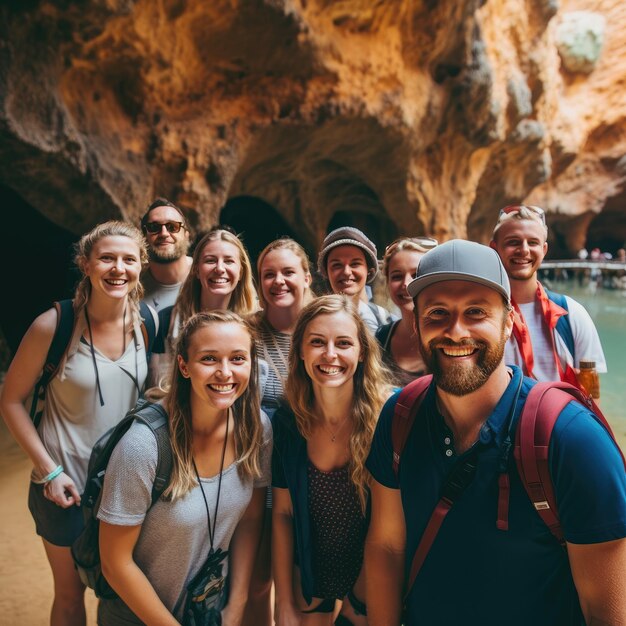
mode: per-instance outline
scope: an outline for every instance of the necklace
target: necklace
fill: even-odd
[[[216,524],[218,512],[224,464],[226,450],[227,446],[229,426],[230,416],[230,409],[227,410],[226,429],[222,451],[220,468],[214,516],[213,519],[213,524],[211,524],[211,518],[207,500],[204,490],[197,468],[195,461],[192,456],[192,463],[205,505],[207,516],[209,539],[210,547],[209,556],[212,556],[214,552],[214,541]]]
[[[328,432],[331,436],[331,443],[335,443],[337,435],[338,435],[347,421],[348,420],[348,416],[346,416],[341,423],[336,429],[334,432],[332,431],[326,422],[327,421],[323,421],[322,423],[324,427]]]

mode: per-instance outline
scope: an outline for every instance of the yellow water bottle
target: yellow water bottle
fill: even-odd
[[[600,384],[595,361],[589,360],[581,360],[579,364],[580,367],[578,375],[578,381],[588,394],[594,401],[599,402],[600,396]]]

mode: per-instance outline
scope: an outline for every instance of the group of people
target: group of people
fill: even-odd
[[[560,412],[550,444],[549,461],[566,549],[545,528],[516,474],[513,455],[503,454],[535,380],[563,380],[580,388],[576,373],[581,360],[595,360],[598,371],[607,371],[600,342],[589,314],[571,298],[545,290],[536,275],[547,249],[547,225],[542,209],[519,204],[500,210],[490,247],[458,239],[441,244],[429,237],[402,237],[386,248],[381,263],[396,316],[370,300],[367,288],[380,269],[376,245],[359,229],[344,226],[329,233],[321,244],[317,270],[328,281],[330,296],[312,293],[312,268],[305,250],[291,238],[270,242],[256,260],[256,289],[251,262],[240,238],[227,227],[216,227],[201,238],[189,258],[190,234],[184,213],[161,197],[149,206],[138,229],[121,221],[101,224],[80,239],[75,260],[83,276],[73,300],[74,327],[58,369],[46,387],[42,420],[35,426],[24,405],[47,363],[60,315],[56,307],[37,317],[26,334],[6,375],[0,408],[8,427],[34,464],[28,502],[53,572],[55,590],[51,624],[85,624],[84,587],[74,567],[70,547],[84,528],[80,505],[93,444],[147,393],[168,415],[172,470],[166,489],[154,504],[152,496],[159,458],[156,441],[145,424],[135,422],[116,447],[107,467],[99,510],[101,570],[118,597],[99,601],[98,624],[196,624],[189,609],[197,576],[208,571],[213,585],[201,598],[216,624],[353,624],[626,624],[626,474],[618,446],[588,407],[573,402]],[[449,474],[469,460],[476,474],[446,517],[417,575],[409,572]],[[416,379],[429,383],[401,457],[395,451],[393,430],[400,390]],[[507,529],[497,525],[499,473],[510,471]],[[153,344],[147,341],[140,306],[143,299],[157,331]]]

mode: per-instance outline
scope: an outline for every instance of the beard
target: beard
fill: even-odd
[[[504,323],[499,341],[495,344],[467,339],[458,342],[454,342],[448,339],[432,339],[427,346],[420,342],[420,352],[429,371],[433,374],[433,378],[437,386],[444,391],[455,396],[463,396],[475,391],[485,384],[491,375],[502,361],[507,340]],[[452,359],[440,356],[439,349],[446,346],[462,347],[471,347],[478,350],[476,363],[454,363]],[[442,365],[444,358],[446,363]]]
[[[174,246],[167,250],[162,250],[151,247],[148,248],[148,255],[151,262],[162,264],[167,264],[176,261],[187,254],[190,244],[187,238],[176,239]]]

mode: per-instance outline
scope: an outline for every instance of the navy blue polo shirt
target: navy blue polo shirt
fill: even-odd
[[[573,626],[583,621],[566,554],[536,512],[520,480],[511,453],[508,464],[511,487],[509,507],[509,531],[496,529],[499,467],[507,423],[512,411],[513,429],[534,381],[522,377],[520,368],[512,367],[512,380],[494,410],[481,429],[476,447],[478,462],[475,478],[447,515],[407,600],[408,624],[441,625]],[[550,441],[549,462],[562,526],[567,542],[582,544],[604,542],[626,537],[626,473],[616,445],[591,412],[573,401],[559,415]],[[399,391],[383,407],[366,466],[376,480],[387,488],[400,489],[407,533],[405,568],[406,576],[419,541],[439,498],[440,489],[450,469],[471,451],[456,456],[453,435],[436,409],[434,384],[429,390],[403,451],[397,479],[392,468],[391,422]],[[521,380],[521,388],[517,405],[512,404]]]

